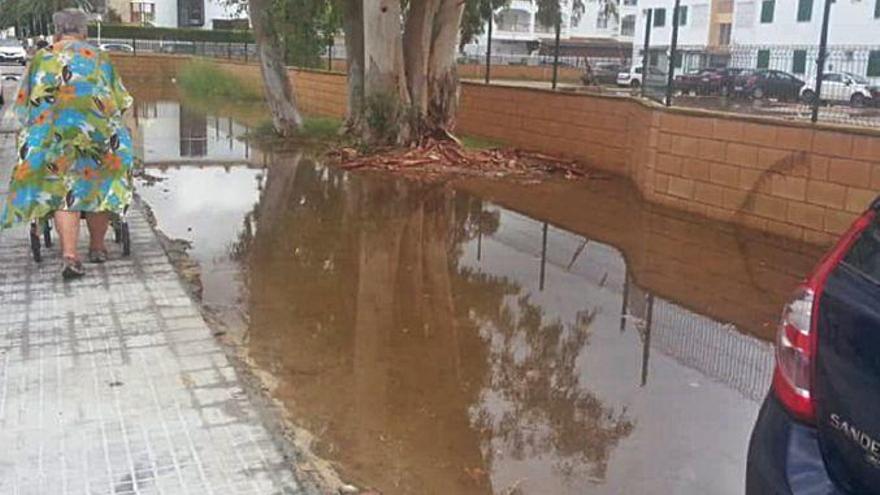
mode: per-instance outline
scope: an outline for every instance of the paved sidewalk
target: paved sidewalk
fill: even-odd
[[[136,209],[130,217],[134,256],[122,260],[115,250],[110,263],[102,266],[89,265],[86,279],[66,284],[60,280],[58,249],[49,250],[42,265],[31,261],[25,228],[0,233],[0,478],[0,494],[299,494],[307,491],[296,480],[290,464],[275,447],[228,360],[185,291],[142,213]],[[0,134],[0,198],[5,190],[13,157],[12,134]]]

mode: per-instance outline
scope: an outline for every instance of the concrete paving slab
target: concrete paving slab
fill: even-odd
[[[87,265],[88,277],[68,284],[59,276],[60,260],[57,248],[46,251],[42,265],[31,261],[26,227],[0,232],[0,470],[0,494],[299,494],[307,491],[265,427],[230,362],[185,291],[142,211],[136,207],[129,216],[134,255],[123,259],[116,248],[106,265]],[[0,134],[0,182],[5,190],[14,152],[11,134]]]

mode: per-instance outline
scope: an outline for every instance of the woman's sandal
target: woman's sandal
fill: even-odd
[[[71,280],[80,278],[85,275],[84,267],[79,259],[71,257],[63,257],[63,264],[61,273],[63,280]]]
[[[88,259],[90,263],[100,264],[105,263],[108,259],[108,253],[106,249],[98,250],[91,250],[90,248],[88,255]]]

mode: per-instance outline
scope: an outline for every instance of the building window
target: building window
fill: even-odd
[[[809,22],[811,19],[813,8],[813,0],[798,0],[798,4],[797,19],[798,22]]]
[[[678,12],[678,26],[684,26],[687,24],[688,14],[688,6],[680,6]]]
[[[151,24],[155,21],[155,3],[137,2],[130,3],[131,21],[132,23],[144,25]]]
[[[770,50],[764,49],[758,51],[757,56],[757,69],[765,69],[769,68],[770,56]]]
[[[653,19],[653,27],[665,27],[665,22],[666,8],[659,8],[654,10]]]
[[[205,22],[204,13],[204,2],[195,0],[178,0],[178,27],[199,27],[203,26]]]
[[[807,54],[806,50],[794,50],[793,55],[792,72],[795,74],[805,74],[806,70],[806,64]]]
[[[621,22],[621,30],[620,34],[623,36],[635,36],[636,16],[634,15],[628,15],[624,16]]]
[[[682,52],[677,51],[673,59],[673,67],[676,68],[680,69],[682,67],[683,63],[683,56]]]
[[[874,50],[870,52],[869,57],[867,73],[867,77],[880,77],[880,50]]]
[[[876,0],[874,12],[874,18],[876,19],[880,19],[880,0]]]
[[[775,0],[764,0],[762,3],[761,14],[760,19],[762,23],[772,23],[774,19],[775,4]]]
[[[608,26],[608,16],[601,12],[600,12],[598,16],[597,15],[596,27],[599,29],[606,29]]]
[[[719,46],[726,46],[730,45],[731,37],[732,27],[730,23],[719,24]]]
[[[638,4],[638,0],[624,0],[623,4],[626,6],[635,6]]]

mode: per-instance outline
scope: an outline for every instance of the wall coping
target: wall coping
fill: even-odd
[[[629,95],[592,93],[533,87],[500,83],[487,83],[476,81],[460,81],[464,85],[494,87],[560,95],[567,97],[588,97],[604,99],[627,100],[652,110],[675,114],[708,118],[721,118],[752,123],[766,124],[803,129],[849,133],[874,137],[880,137],[880,128],[875,128],[824,122],[816,123],[784,119],[771,116],[743,114],[734,112],[686,107],[666,106],[654,101]]]

